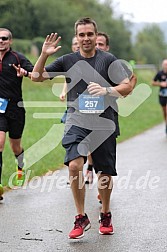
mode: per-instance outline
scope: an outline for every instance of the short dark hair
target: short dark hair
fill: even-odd
[[[7,31],[9,36],[9,39],[12,39],[12,35],[11,31],[5,28],[0,28],[0,31]]]
[[[99,32],[98,31],[97,36],[104,36],[106,40],[106,45],[109,46],[109,41],[110,39],[108,34],[104,32]]]
[[[75,28],[75,34],[77,34],[77,29],[78,25],[80,25],[93,24],[93,25],[95,29],[95,33],[97,33],[97,26],[96,22],[92,19],[88,17],[83,17],[85,18],[78,19],[75,23],[74,30]]]

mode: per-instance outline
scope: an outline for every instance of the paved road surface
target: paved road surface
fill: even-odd
[[[58,251],[69,252],[82,251],[127,252],[152,252],[156,251],[163,252],[167,252],[167,140],[164,133],[164,125],[161,124],[146,132],[118,145],[118,157],[117,168],[119,175],[115,180],[115,184],[112,196],[111,203],[115,233],[113,236],[102,236],[98,234],[98,218],[100,206],[96,198],[97,195],[96,182],[92,188],[87,187],[86,204],[86,211],[92,223],[92,228],[86,233],[84,238],[80,240],[69,240],[67,236],[73,225],[75,210],[70,189],[65,182],[65,178],[67,179],[67,169],[63,169],[60,173],[49,175],[30,182],[27,188],[18,189],[6,192],[4,202],[0,204],[0,251],[7,252],[53,252]]]

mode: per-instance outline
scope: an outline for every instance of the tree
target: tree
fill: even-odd
[[[1,27],[3,27],[7,28],[12,31],[13,34],[15,38],[19,38],[30,39],[34,37],[38,26],[37,20],[34,13],[34,9],[31,0],[27,1],[28,0],[19,0],[15,1],[9,0],[1,0],[0,4],[1,14],[0,19]]]
[[[112,21],[112,27],[110,28],[111,32],[110,34],[111,52],[113,52],[118,58],[122,59],[129,60],[133,58],[132,46],[131,39],[131,34],[127,27],[126,28],[126,23],[121,17],[120,19],[116,19]]]
[[[143,30],[140,32],[138,34],[136,38],[136,42],[134,46],[135,50],[136,60],[141,63],[148,63],[158,65],[162,60],[165,57],[167,48],[166,46],[165,39],[163,32],[159,27],[159,26],[155,24],[152,24],[145,26]]]
[[[57,56],[67,53],[71,51],[71,41],[74,34],[74,25],[76,20],[84,16],[88,16],[92,18],[97,22],[99,30],[108,33],[111,39],[111,52],[117,56],[117,57],[127,59],[132,58],[131,53],[131,48],[130,33],[126,26],[123,19],[113,19],[113,10],[111,6],[112,0],[106,0],[102,2],[99,0],[51,0],[15,0],[17,1],[9,0],[0,0],[0,6],[1,12],[0,19],[1,27],[9,28],[12,32],[15,38],[28,39],[32,40],[36,37],[46,37],[46,35],[52,32],[57,32],[62,38],[62,47]]]

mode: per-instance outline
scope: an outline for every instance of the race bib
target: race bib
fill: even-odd
[[[104,96],[94,96],[81,94],[79,97],[79,111],[82,113],[100,113],[104,112]]]
[[[8,101],[7,99],[1,98],[0,99],[0,113],[5,113],[7,107]]]

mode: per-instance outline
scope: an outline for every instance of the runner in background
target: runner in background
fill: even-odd
[[[164,59],[162,63],[162,70],[158,71],[153,80],[152,83],[153,86],[158,86],[159,88],[159,102],[162,109],[162,111],[165,123],[165,132],[167,137],[167,59]]]
[[[110,47],[109,46],[109,36],[104,32],[98,32],[97,35],[96,44],[96,48],[101,49],[99,50],[107,51],[105,52],[109,51]],[[93,161],[90,153],[88,156],[88,165],[85,176],[85,183],[88,184],[92,184],[93,182]],[[98,194],[98,199],[101,204],[101,200],[99,195]]]
[[[3,198],[3,188],[1,180],[2,170],[2,165],[3,161],[2,158],[2,154],[4,149],[6,138],[6,133],[9,132],[9,138],[10,146],[14,154],[16,159],[17,167],[16,184],[19,183],[19,186],[23,181],[24,173],[22,170],[24,166],[24,150],[21,143],[22,135],[25,123],[25,111],[24,107],[18,107],[18,102],[23,101],[22,94],[22,84],[23,76],[31,78],[30,73],[34,67],[31,63],[22,53],[16,52],[11,49],[12,41],[12,32],[5,28],[0,28],[0,200],[4,199]]]

